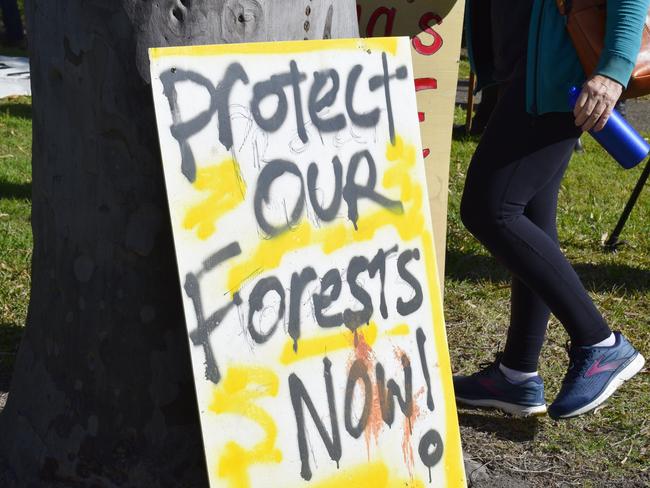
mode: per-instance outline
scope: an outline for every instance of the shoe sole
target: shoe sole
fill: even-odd
[[[639,353],[637,353],[633,360],[617,375],[612,379],[603,392],[590,403],[576,410],[566,414],[553,417],[559,419],[565,419],[578,416],[588,412],[596,408],[607,400],[621,386],[637,374],[645,366],[645,358]]]
[[[457,403],[477,407],[486,407],[495,408],[517,417],[541,416],[547,413],[547,409],[546,405],[525,406],[489,399],[468,399],[457,397],[456,398]]]

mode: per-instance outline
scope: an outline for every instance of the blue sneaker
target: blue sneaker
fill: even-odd
[[[626,381],[630,379],[643,368],[645,361],[643,357],[625,338],[620,332],[614,332],[615,338],[615,344],[610,347],[572,347],[569,351],[570,364],[558,396],[549,408],[549,415],[555,419],[574,417],[593,410],[604,402]]]
[[[522,417],[545,414],[547,410],[544,398],[544,386],[542,378],[538,376],[516,383],[511,382],[507,379],[499,368],[499,359],[484,369],[470,376],[454,376],[453,381],[457,403],[480,407],[492,407],[506,412],[512,415]]]

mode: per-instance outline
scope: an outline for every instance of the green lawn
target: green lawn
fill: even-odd
[[[27,97],[0,100],[0,362],[12,362],[25,320],[29,296],[32,239],[30,222],[31,192],[31,99]]]
[[[650,481],[650,375],[645,371],[595,414],[566,422],[556,423],[547,418],[522,421],[483,411],[461,410],[460,420],[465,450],[473,457],[499,472],[540,485],[599,486],[609,480],[628,486],[646,486]],[[622,330],[646,355],[650,357],[650,188],[643,194],[623,236],[630,244],[616,254],[604,254],[601,247],[603,236],[612,229],[641,169],[623,171],[586,137],[587,153],[574,157],[561,191],[559,223],[562,246],[573,261],[599,306],[613,325]],[[508,320],[509,299],[508,276],[464,229],[459,219],[458,210],[465,172],[477,141],[465,140],[452,143],[447,277],[445,302],[449,341],[455,372],[471,372],[482,362],[491,360],[495,351],[502,346]],[[31,107],[29,98],[0,100],[0,363],[11,366],[25,320],[29,294],[31,245],[30,200]],[[547,400],[552,400],[566,368],[565,333],[557,321],[552,321],[540,368],[547,384]]]

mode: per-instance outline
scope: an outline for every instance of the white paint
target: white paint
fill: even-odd
[[[413,479],[436,486],[463,486],[462,466],[451,480],[447,460],[451,458],[461,467],[459,442],[457,452],[447,448],[447,440],[459,437],[455,421],[454,393],[444,387],[451,385],[447,358],[446,344],[435,339],[445,335],[432,246],[427,237],[432,232],[408,37],[395,40],[394,53],[387,51],[388,74],[408,73],[390,82],[395,129],[407,148],[399,162],[388,160],[390,143],[385,89],[369,90],[369,80],[383,74],[382,53],[383,44],[352,40],[344,49],[336,42],[319,44],[319,49],[294,52],[280,43],[253,45],[243,52],[221,46],[194,51],[161,50],[152,54],[151,79],[181,287],[190,273],[196,275],[206,318],[229,303],[232,291],[239,291],[244,304],[230,311],[208,337],[222,377],[217,385],[206,379],[206,353],[190,340],[190,348],[211,487],[233,486],[219,472],[220,461],[232,467],[225,456],[235,443],[248,451],[266,439],[268,432],[253,416],[270,418],[278,431],[272,447],[282,453],[280,462],[265,461],[258,454],[248,472],[251,487],[305,487],[375,463],[385,465],[393,486],[410,486]],[[342,164],[344,185],[352,156],[368,150],[377,166],[376,192],[391,200],[402,200],[406,213],[388,222],[360,241],[326,252],[323,243],[331,243],[332,235],[318,239],[318,233],[336,228],[360,236],[386,215],[375,201],[359,199],[359,231],[355,231],[344,199],[333,222],[320,221],[307,197],[300,225],[311,227],[311,239],[294,250],[290,246],[297,228],[271,239],[263,233],[255,218],[254,197],[262,170],[278,158],[296,163],[307,187],[307,167],[314,161],[319,167],[316,196],[327,207],[334,192],[332,160],[337,156]],[[390,429],[379,417],[377,436],[370,427],[356,439],[347,432],[344,421],[344,401],[350,366],[364,350],[355,350],[353,337],[346,327],[320,328],[316,321],[311,296],[320,292],[320,280],[329,270],[339,269],[343,280],[341,294],[325,312],[329,315],[363,308],[351,292],[346,274],[349,263],[357,255],[372,261],[380,248],[388,252],[394,245],[400,248],[387,258],[385,290],[388,318],[380,314],[380,278],[363,271],[355,280],[371,296],[374,312],[370,320],[377,331],[368,360],[373,394],[376,390],[375,364],[382,362],[386,380],[394,380],[404,394],[403,354],[410,359],[415,415],[408,421],[395,401],[395,419]],[[169,102],[163,91],[161,75],[180,77],[193,71],[216,86],[234,62],[243,65],[250,83],[235,83],[230,98],[234,145],[230,150],[219,143],[220,128],[215,114],[188,141],[199,170],[234,167],[231,157],[236,160],[241,180],[233,179],[227,171],[215,181],[242,181],[247,189],[236,183],[214,191],[211,206],[216,207],[223,196],[241,199],[236,207],[213,221],[216,231],[200,239],[195,228],[185,226],[190,210],[210,199],[210,193],[192,184],[181,171],[181,148],[170,130],[173,123]],[[275,132],[267,133],[256,124],[249,109],[254,85],[289,70],[290,61],[295,61],[307,79],[301,83],[303,112],[308,140],[303,142],[297,135],[293,90],[285,87],[288,109],[286,119]],[[324,376],[324,356],[330,360],[342,456],[338,465],[331,459],[308,411],[304,408],[310,466],[313,476],[309,482],[302,479],[295,413],[290,394],[290,377],[295,374],[302,382],[329,434],[331,429]],[[256,284],[268,277],[277,277],[285,291],[285,314],[266,343],[257,344],[248,331],[249,297]],[[318,278],[308,283],[300,299],[301,335],[297,350],[302,352],[308,338],[344,338],[343,348],[324,348],[321,353],[290,363],[281,361],[284,350],[292,358],[288,328],[292,275],[312,266]],[[334,103],[319,113],[321,119],[343,113],[348,124],[338,132],[319,132],[309,118],[307,104],[314,71],[335,69],[340,75],[340,89]],[[283,175],[271,187],[271,201],[262,207],[267,220],[277,226],[284,225],[299,195],[296,176]],[[229,272],[255,255],[256,248],[275,239],[287,250],[277,267],[243,272],[244,282],[228,283]],[[206,87],[180,80],[176,85],[181,119],[185,121],[209,109]],[[404,317],[397,312],[398,299],[409,302],[415,292],[397,271],[398,254],[417,248],[420,259],[409,261],[407,268],[422,286],[423,302],[418,309]],[[357,65],[363,68],[352,105],[358,114],[380,109],[379,125],[370,129],[354,126],[346,108],[345,93],[349,72]],[[418,455],[419,443],[432,428],[442,437],[446,458],[428,470]],[[252,404],[223,412],[218,409],[240,395],[243,381],[233,381],[229,368],[259,368],[244,391],[257,392]],[[256,331],[269,334],[279,310],[277,293],[267,294],[263,309],[253,316]],[[426,363],[435,407],[432,412],[427,405],[427,387],[416,340],[418,328],[426,335]],[[209,258],[235,241],[241,248],[241,255],[205,271]],[[181,291],[189,335],[196,330],[199,319],[186,287]],[[357,423],[362,410],[364,388],[359,380],[353,394],[351,422]],[[368,179],[368,167],[362,163],[354,181],[360,184]],[[408,333],[394,336],[390,330],[407,323]],[[278,99],[273,95],[261,109],[273,111]],[[404,185],[385,184],[396,171]],[[363,324],[358,332],[372,338],[371,326]],[[404,239],[397,229],[418,229]],[[267,394],[275,379],[279,388],[276,394]]]

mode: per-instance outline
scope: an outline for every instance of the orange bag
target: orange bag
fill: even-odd
[[[604,47],[606,23],[606,0],[556,0],[560,13],[567,17],[567,28],[585,73],[589,76],[594,72],[599,61],[600,55]],[[621,99],[634,98],[650,94],[650,15],[647,15],[643,31],[641,48],[633,71],[626,90],[622,94]]]

